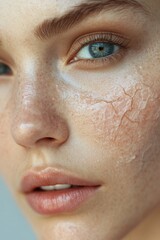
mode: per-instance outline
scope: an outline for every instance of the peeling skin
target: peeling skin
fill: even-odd
[[[94,98],[92,95],[88,96],[87,94],[83,93],[80,94],[74,90],[73,92],[69,91],[68,97],[69,101],[69,104],[73,104],[74,106],[80,106],[80,109],[75,107],[75,114],[77,111],[77,115],[80,111],[82,117],[84,115],[83,111],[87,109],[92,113],[91,122],[94,128],[99,130],[102,137],[102,132],[106,134],[106,141],[113,141],[113,144],[118,144],[118,138],[120,141],[121,135],[121,131],[124,135],[124,127],[127,128],[125,131],[132,127],[136,128],[148,123],[151,117],[154,123],[160,116],[160,109],[156,109],[160,99],[154,97],[152,91],[147,87],[142,84],[138,84],[132,91],[132,95],[126,92],[123,87],[119,86],[119,96],[115,100],[109,101],[105,99]],[[101,125],[99,125],[99,121],[96,120],[98,116],[100,119],[100,114],[102,118],[101,121]],[[79,101],[81,101],[81,105],[78,104]],[[71,99],[75,99],[71,101]]]
[[[116,166],[124,165],[133,162],[137,163],[137,168],[136,175],[141,173],[143,169],[150,161],[150,153],[147,158],[147,154],[153,146],[152,140],[150,141],[146,136],[146,128],[149,135],[154,136],[155,134],[153,126],[157,126],[157,119],[160,119],[160,99],[153,89],[145,84],[140,83],[129,89],[125,90],[124,87],[119,86],[118,96],[112,96],[112,100],[108,100],[104,98],[95,97],[95,95],[77,91],[69,89],[68,96],[66,87],[65,92],[65,98],[70,108],[74,109],[72,116],[75,119],[81,118],[81,120],[84,124],[85,128],[80,128],[80,134],[87,137],[92,134],[92,141],[99,145],[101,144],[108,149],[108,145],[113,146],[110,150],[112,153],[112,158],[114,155],[113,151],[118,147],[121,153],[116,160]],[[125,156],[124,153],[127,149],[130,155]],[[89,119],[86,118],[86,113],[90,115]],[[74,121],[73,125],[79,123]],[[137,142],[139,147],[137,149]]]

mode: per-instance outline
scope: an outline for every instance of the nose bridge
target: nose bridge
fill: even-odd
[[[55,105],[58,105],[58,100],[55,88],[52,86],[54,83],[51,84],[43,74],[38,74],[35,67],[29,65],[29,68],[21,72],[18,77],[16,90],[15,95],[15,105],[13,109],[13,115],[11,127],[11,131],[14,139],[19,145],[28,146],[32,146],[36,143],[45,139],[53,139],[57,143],[63,142],[67,137],[68,132],[66,124],[63,120],[58,114]]]
[[[19,82],[18,90],[16,94],[16,104],[15,108],[19,111],[23,110],[23,111],[27,113],[31,112],[36,115],[38,112],[39,108],[43,107],[42,106],[41,101],[43,95],[43,104],[45,99],[43,88],[38,87],[38,85],[37,80],[34,79],[38,78],[35,76],[35,78],[29,79],[23,79],[23,80]]]
[[[33,63],[28,64],[27,62],[25,69],[19,74],[17,81],[17,86],[15,96],[14,116],[15,115],[22,113],[24,113],[20,116],[24,118],[27,118],[27,114],[31,119],[31,116],[35,116],[41,113],[43,110],[42,108],[46,101],[46,95],[47,89],[43,89],[46,87],[40,79],[37,74],[35,64]],[[43,97],[43,105],[42,102],[42,95]]]
[[[24,59],[19,67],[18,71],[19,73],[17,79],[16,78],[17,83],[15,95],[15,108],[14,110],[15,114],[20,112],[23,111],[23,116],[27,116],[29,114],[33,116],[37,116],[43,113],[43,111],[47,112],[51,106],[52,108],[52,112],[56,104],[55,100],[53,104],[53,99],[58,101],[58,94],[55,87],[54,88],[55,83],[54,82],[52,78],[52,81],[46,70],[47,66],[45,67],[43,62],[41,62],[35,57],[31,55],[29,58],[27,54],[27,56],[24,56]]]

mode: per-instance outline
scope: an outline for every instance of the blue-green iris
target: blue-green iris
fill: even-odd
[[[113,54],[115,50],[115,45],[111,43],[99,42],[97,42],[89,45],[89,49],[90,55],[94,58],[101,58],[106,57]]]

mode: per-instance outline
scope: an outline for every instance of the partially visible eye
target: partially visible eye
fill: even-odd
[[[10,75],[12,72],[12,71],[6,64],[2,63],[0,63],[0,77],[2,74],[2,76],[6,75]]]
[[[120,50],[120,46],[116,45],[112,43],[102,42],[94,42],[96,43],[92,43],[85,46],[78,52],[77,57],[79,59],[89,59],[102,58],[107,57],[115,53]]]

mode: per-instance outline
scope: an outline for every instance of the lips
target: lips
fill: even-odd
[[[100,186],[100,184],[75,177],[62,171],[56,170],[52,168],[48,168],[40,171],[29,171],[23,178],[21,182],[21,191],[25,196],[28,203],[32,209],[40,214],[44,215],[48,215],[72,212],[78,208],[82,204],[94,195]]]

